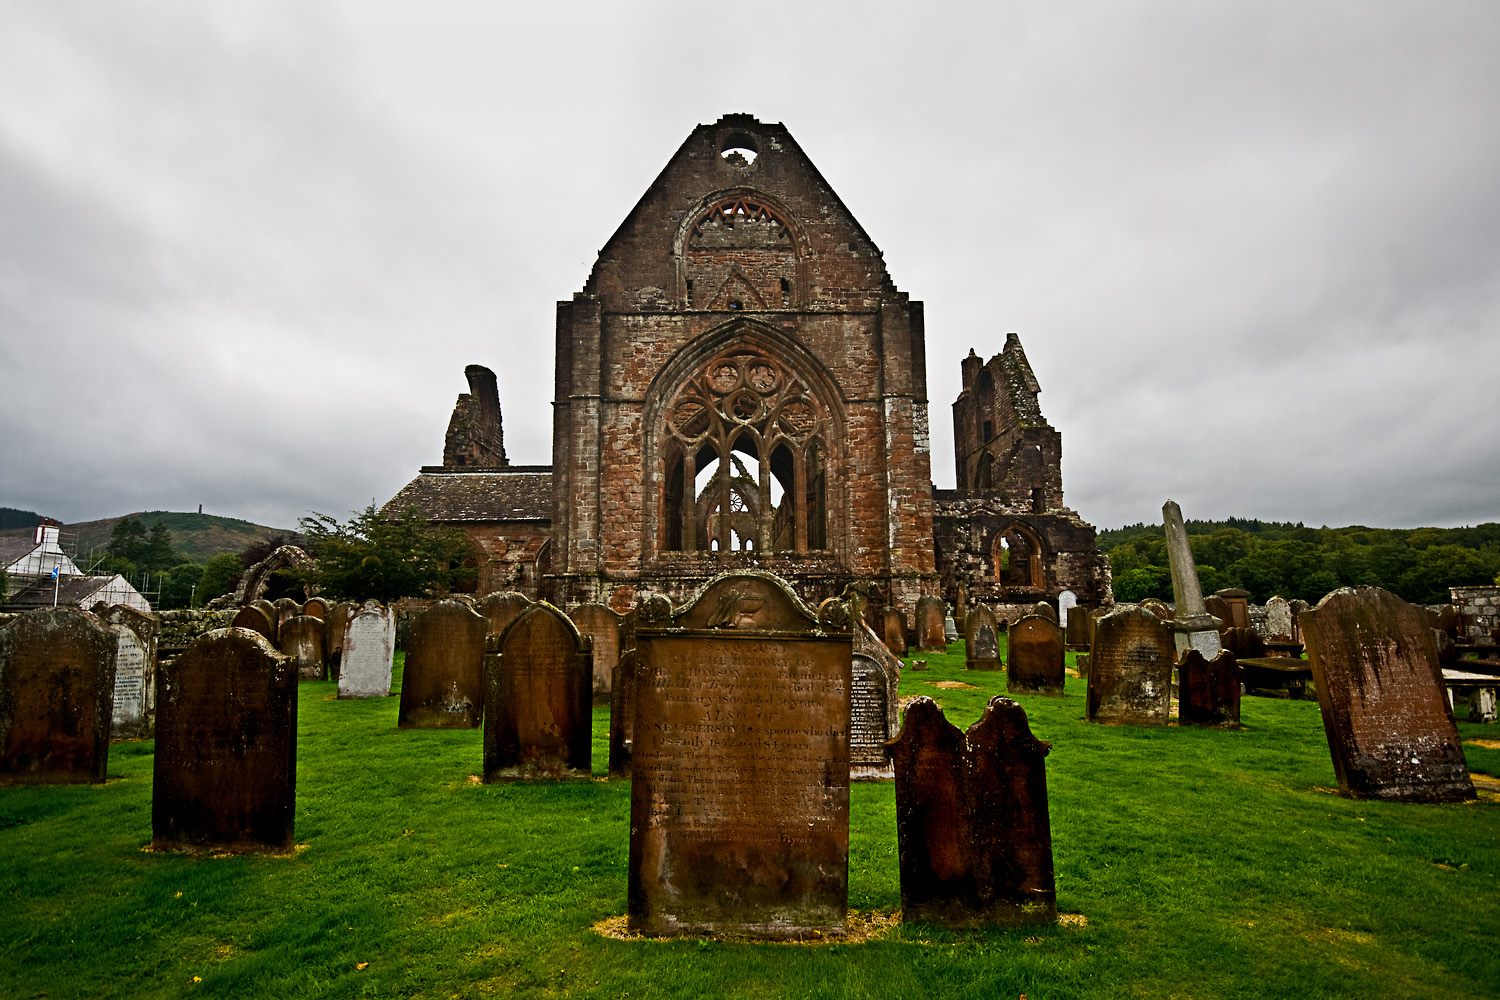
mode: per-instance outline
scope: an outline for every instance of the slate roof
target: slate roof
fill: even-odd
[[[58,606],[82,606],[102,590],[113,580],[115,576],[86,576],[62,575],[56,585]],[[22,611],[42,607],[52,607],[54,598],[54,582],[49,575],[39,578],[3,602],[5,609],[13,611]]]
[[[24,537],[0,537],[0,569],[10,566],[20,560],[38,546],[31,535]]]
[[[426,467],[384,506],[383,511],[397,511],[414,505],[430,520],[442,522],[509,521],[550,521],[552,514],[552,470],[550,466],[510,466],[496,469],[468,471]]]

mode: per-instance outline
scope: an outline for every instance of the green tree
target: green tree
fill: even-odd
[[[1418,554],[1415,565],[1402,575],[1395,592],[1405,600],[1421,604],[1445,604],[1450,600],[1449,587],[1486,586],[1500,568],[1500,554],[1489,548],[1477,550],[1450,544],[1428,546]]]
[[[116,523],[111,532],[111,537],[107,547],[108,554],[115,559],[128,561],[133,565],[138,562],[148,543],[148,531],[137,517],[127,516]]]
[[[205,569],[202,564],[187,562],[169,568],[160,576],[160,594],[156,606],[162,610],[186,608],[200,602],[195,591]]]
[[[372,505],[342,524],[330,516],[318,514],[299,520],[315,562],[299,576],[331,597],[350,599],[376,599],[386,603],[402,597],[416,597],[452,589],[457,584],[474,579],[477,570],[464,564],[474,560],[478,553],[470,539],[461,529],[434,525],[413,506],[393,515],[382,514]]]
[[[176,552],[171,533],[164,522],[159,521],[154,524],[134,560],[140,569],[155,572],[161,572],[180,564],[181,558]]]
[[[1114,577],[1112,587],[1116,601],[1132,603],[1153,597],[1168,601],[1172,601],[1171,571],[1164,567],[1147,566],[1127,571]]]
[[[237,582],[242,571],[239,555],[232,553],[221,553],[212,557],[204,567],[200,575],[195,596],[195,603],[201,605],[214,598],[231,592]]]

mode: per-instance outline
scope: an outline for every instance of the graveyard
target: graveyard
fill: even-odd
[[[953,929],[902,920],[893,783],[854,781],[849,793],[848,935],[793,943],[754,942],[732,934],[653,939],[626,931],[631,781],[607,778],[609,706],[593,706],[592,780],[484,783],[485,732],[478,728],[399,729],[400,653],[391,696],[340,700],[335,681],[304,681],[298,687],[294,848],[281,854],[195,855],[151,850],[154,740],[115,742],[105,783],[0,788],[0,995],[20,997],[260,996],[899,997],[1484,997],[1499,991],[1500,814],[1492,784],[1480,780],[1477,801],[1415,805],[1340,797],[1316,701],[1245,698],[1240,729],[1087,724],[1084,686],[1072,651],[1063,697],[1015,693],[1036,738],[1044,741],[1058,922],[1014,928]],[[900,676],[901,699],[933,698],[960,729],[976,721],[991,697],[1007,693],[1005,670],[967,670],[961,641]],[[1500,745],[1491,725],[1457,723],[1470,770],[1500,776]]]

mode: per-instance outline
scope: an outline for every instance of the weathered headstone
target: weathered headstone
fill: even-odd
[[[328,608],[323,620],[325,624],[325,647],[331,678],[340,676],[347,631],[354,618],[361,610],[361,603],[349,601],[339,601]],[[392,626],[394,629],[394,615],[392,615]],[[365,602],[365,604],[374,603],[379,606],[378,602]]]
[[[1249,605],[1250,592],[1240,588],[1225,588],[1216,591],[1215,595],[1224,601],[1229,610],[1229,619],[1225,624],[1230,627],[1250,628]]]
[[[244,628],[255,632],[274,644],[277,632],[276,620],[268,616],[267,612],[257,605],[248,605],[239,609],[231,622],[231,627]]]
[[[917,652],[922,653],[946,653],[946,642],[944,628],[944,619],[947,613],[946,606],[941,598],[929,594],[918,599],[915,610],[915,627],[917,638]]]
[[[301,615],[301,604],[290,597],[283,597],[272,602],[276,615],[275,619],[278,639],[280,635],[280,629],[292,618]]]
[[[1204,605],[1207,613],[1219,622],[1218,629],[1222,640],[1223,634],[1232,626],[1233,616],[1233,610],[1229,603],[1217,594],[1213,594],[1204,598]]]
[[[1225,648],[1213,661],[1206,661],[1197,649],[1189,649],[1182,654],[1177,664],[1179,697],[1179,725],[1219,728],[1238,728],[1240,719],[1241,673],[1234,654]]]
[[[325,678],[326,670],[324,645],[326,632],[324,620],[306,615],[295,615],[284,621],[278,630],[280,650],[291,658],[300,680],[321,680]]]
[[[950,614],[945,616],[943,624],[943,630],[944,640],[947,645],[958,641],[961,637],[957,624],[953,616]]]
[[[461,602],[443,599],[412,618],[409,628],[398,718],[399,728],[477,728],[480,724],[484,707],[483,658],[488,621]]]
[[[955,588],[955,598],[953,606],[953,612],[956,617],[961,619],[967,617],[968,607],[968,589],[964,581],[959,580]]]
[[[662,618],[660,610],[643,603],[636,643],[640,658],[632,784],[627,924],[635,931],[652,935],[743,934],[782,938],[803,938],[842,933],[846,919],[849,821],[849,732],[852,647],[847,607],[836,617],[827,601],[819,618],[774,575],[752,571],[718,576],[685,609]]]
[[[1074,650],[1087,650],[1092,643],[1093,625],[1094,621],[1088,608],[1076,605],[1068,610],[1066,639],[1069,647]]]
[[[1174,596],[1175,612],[1172,624],[1174,646],[1179,653],[1190,647],[1199,649],[1207,659],[1216,656],[1220,649],[1219,626],[1206,608],[1190,544],[1179,505],[1169,499],[1163,506],[1164,527]]]
[[[258,633],[232,628],[211,631],[196,639],[183,654],[160,667],[152,810],[154,850],[211,850],[215,852],[288,851],[294,846],[297,679],[293,664]]]
[[[1292,613],[1293,629],[1293,642],[1302,642],[1303,638],[1300,625],[1300,615],[1311,608],[1307,601],[1299,599],[1293,599],[1288,603]]]
[[[510,623],[534,603],[522,594],[512,591],[507,592],[497,592],[486,595],[474,604],[474,610],[488,620],[488,634],[500,635]]]
[[[590,777],[592,742],[592,660],[590,639],[581,635],[569,617],[548,603],[538,601],[516,618],[501,635],[487,638],[485,660],[486,702],[483,748],[485,782]]]
[[[373,601],[367,601],[345,630],[339,678],[338,697],[344,699],[386,697],[390,694],[395,646],[395,610]],[[337,606],[331,613],[339,613]]]
[[[279,612],[275,604],[263,597],[250,602],[251,605],[261,609],[270,625],[271,633],[265,637],[274,645],[276,641],[276,632],[279,622]]]
[[[111,729],[113,739],[150,737],[154,727],[156,654],[158,623],[155,615],[142,612],[125,605],[115,605],[102,611],[98,616],[117,636],[117,648]]]
[[[1072,590],[1063,590],[1057,597],[1057,617],[1055,621],[1061,626],[1066,628],[1069,611],[1077,605],[1077,596]]]
[[[1289,603],[1279,596],[1273,596],[1266,601],[1266,622],[1265,627],[1267,640],[1275,642],[1293,642],[1293,632],[1292,611]]]
[[[0,629],[0,784],[41,784],[104,783],[107,770],[118,637],[93,614],[76,608],[38,609],[19,616]]]
[[[632,772],[634,736],[635,706],[638,672],[638,661],[636,649],[632,648],[622,652],[614,674],[611,696],[610,737],[608,770],[610,778],[629,778]]]
[[[568,614],[580,634],[591,637],[593,653],[593,675],[591,679],[591,696],[603,696],[611,693],[614,671],[618,663],[622,646],[622,636],[623,616],[606,605],[598,603],[586,603],[573,608]]]
[[[1341,794],[1347,797],[1429,802],[1466,800],[1475,795],[1458,734],[1441,687],[1436,644],[1422,612],[1385,590],[1365,587],[1338,589],[1323,598],[1316,608],[1300,614],[1300,623],[1314,677],[1322,717]]]
[[[1171,621],[1173,618],[1173,610],[1168,604],[1156,598],[1148,598],[1140,602],[1140,606],[1151,612],[1163,621]]]
[[[888,607],[884,609],[883,620],[883,632],[882,639],[889,652],[898,657],[906,655],[909,647],[906,633],[905,614],[897,607]]]
[[[955,927],[988,925],[1049,924],[1056,920],[1056,897],[1045,768],[1050,746],[1032,735],[1023,707],[1008,698],[993,697],[980,720],[963,733],[949,723],[935,702],[922,696],[907,707],[900,735],[892,744],[895,767],[898,846],[903,922],[920,921]]]
[[[896,733],[899,723],[899,702],[898,689],[901,661],[868,627],[854,629],[851,695],[850,752],[851,780],[885,780],[893,777],[887,744]]]
[[[1225,631],[1222,637],[1223,648],[1229,651],[1236,659],[1266,657],[1265,643],[1252,628],[1232,627]]]
[[[1019,693],[1052,696],[1063,696],[1065,686],[1065,652],[1062,632],[1055,623],[1039,615],[1027,615],[1011,623],[1008,629],[1007,656],[1007,692],[1013,694]]]
[[[1027,614],[1040,616],[1045,618],[1055,624],[1059,621],[1057,612],[1050,602],[1043,601],[1037,602]]]
[[[311,597],[302,605],[302,614],[324,620],[330,606],[329,602],[322,598],[318,597]]]
[[[995,613],[985,603],[975,602],[971,608],[965,624],[965,638],[966,670],[999,670],[1004,668],[998,645],[999,626]]]
[[[1091,722],[1112,724],[1165,725],[1169,722],[1172,670],[1176,657],[1172,628],[1148,611],[1135,605],[1120,605],[1097,621],[1088,670],[1087,719]]]

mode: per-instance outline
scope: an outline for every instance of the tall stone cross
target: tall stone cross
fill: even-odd
[[[1163,507],[1163,519],[1174,595],[1175,615],[1171,625],[1174,635],[1174,645],[1179,656],[1189,648],[1198,650],[1210,661],[1221,651],[1219,621],[1207,612],[1181,510],[1176,501],[1168,500]]]

